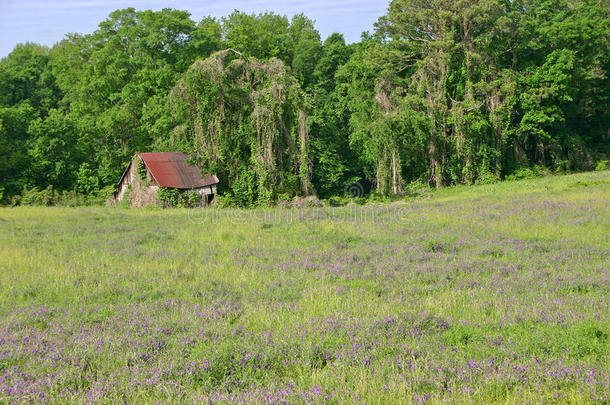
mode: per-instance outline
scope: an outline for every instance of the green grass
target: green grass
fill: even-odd
[[[468,402],[481,404],[562,403],[608,403],[610,376],[610,259],[610,171],[439,190],[428,197],[380,205],[312,209],[192,210],[21,207],[0,209],[0,402],[102,403],[199,402],[421,403]]]

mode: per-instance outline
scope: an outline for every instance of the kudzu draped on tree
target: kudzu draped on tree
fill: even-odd
[[[170,93],[170,102],[178,124],[172,134],[174,144],[187,145],[205,169],[217,174],[233,202],[240,205],[266,204],[280,196],[309,195],[312,191],[308,150],[308,130],[306,108],[307,99],[299,84],[282,61],[272,57],[266,62],[244,57],[240,52],[229,49],[216,53],[204,60],[195,62],[181,78]]]
[[[379,138],[370,123],[384,110],[386,116],[402,114],[401,124],[407,129],[396,139],[411,137],[417,133],[409,123],[424,123],[427,154],[420,160],[427,163],[427,172],[420,172],[432,186],[494,181],[514,172],[517,168],[537,164],[557,171],[591,168],[591,152],[606,153],[608,120],[606,92],[600,90],[608,87],[608,13],[599,2],[555,0],[524,1],[476,0],[392,0],[387,14],[376,25],[381,40],[364,53],[363,64],[377,67],[376,82],[383,92],[369,90],[369,101],[374,96],[377,102],[363,111],[375,118],[357,121],[359,111],[354,109],[352,139],[362,138],[365,148]],[[403,166],[398,162],[397,174],[412,174],[412,167]],[[389,190],[379,182],[378,191],[396,194],[396,186]],[[389,130],[377,131],[380,136],[390,136]],[[392,152],[401,150],[399,143],[393,143]],[[372,134],[366,137],[357,137],[363,132]]]

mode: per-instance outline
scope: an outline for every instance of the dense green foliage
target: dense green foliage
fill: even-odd
[[[334,33],[323,42],[312,21],[302,14],[289,19],[271,12],[255,15],[237,12],[219,20],[208,17],[196,24],[185,11],[166,9],[159,11],[116,10],[90,35],[71,34],[50,49],[31,43],[17,46],[0,64],[0,201],[7,203],[24,189],[52,189],[97,196],[103,187],[113,185],[134,152],[177,150],[189,153],[205,170],[219,173],[222,192],[233,205],[256,205],[300,194],[339,195],[354,181],[382,195],[404,194],[412,181],[436,187],[454,184],[490,183],[538,166],[551,171],[591,170],[609,155],[610,24],[607,5],[595,0],[425,0],[393,0],[371,34],[365,33],[359,43],[347,45],[341,34]]]

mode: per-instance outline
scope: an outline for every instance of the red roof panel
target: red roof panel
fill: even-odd
[[[160,152],[158,153],[139,153],[138,155],[145,164],[158,184],[163,187],[185,189],[198,188],[213,185],[218,183],[218,179],[215,175],[205,174],[202,178],[200,167],[187,164],[188,155],[178,152]]]

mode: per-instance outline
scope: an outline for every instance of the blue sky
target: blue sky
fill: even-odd
[[[218,17],[229,14],[236,9],[248,12],[262,12],[266,10],[290,16],[302,12],[316,21],[316,26],[324,39],[333,32],[342,32],[348,42],[358,41],[363,30],[373,31],[373,24],[386,10],[390,0],[198,0],[46,0],[0,0],[0,57],[4,57],[19,43],[29,41],[36,42],[51,46],[69,32],[90,33],[96,29],[98,23],[105,19],[111,11],[122,8],[150,9],[157,10],[168,7],[190,11],[195,21],[199,21],[203,16],[210,15]]]

